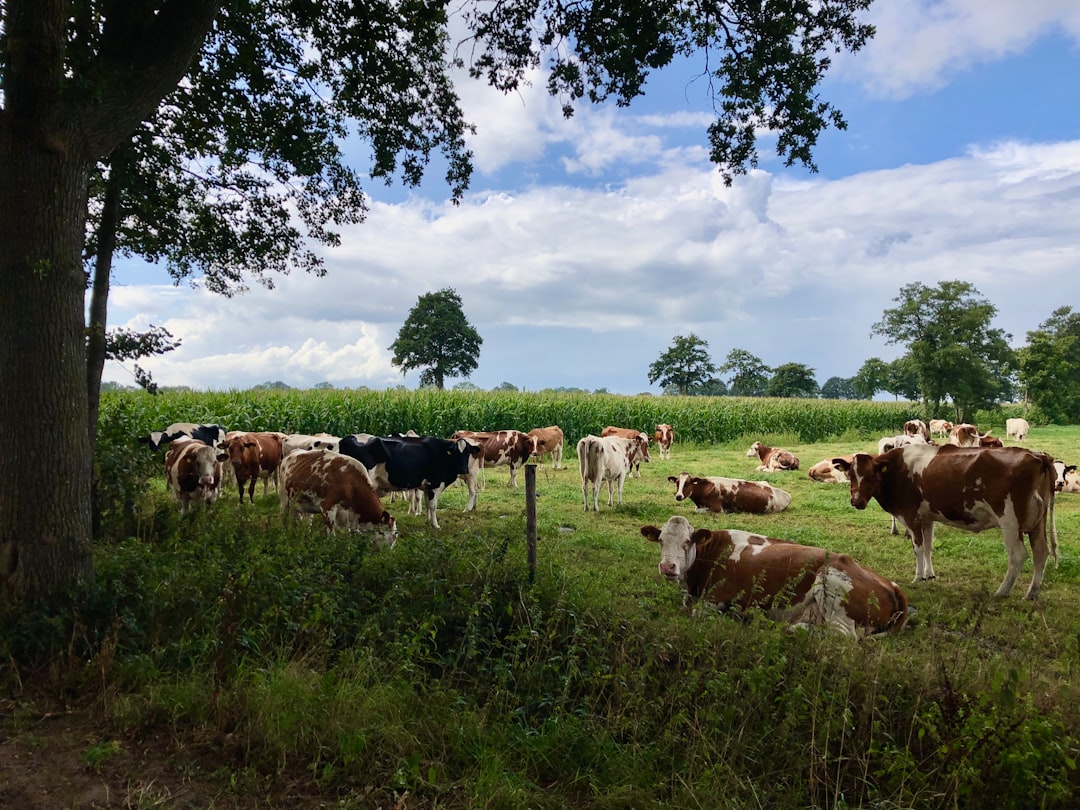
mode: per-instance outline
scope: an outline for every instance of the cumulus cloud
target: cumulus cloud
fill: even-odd
[[[876,37],[856,55],[838,54],[835,63],[837,77],[860,84],[871,95],[888,98],[905,98],[918,91],[940,87],[957,74],[1027,49],[1041,36],[1055,31],[1080,42],[1080,6],[1073,0],[1031,0],[1021,3],[1010,0],[875,0],[865,18],[877,27]]]

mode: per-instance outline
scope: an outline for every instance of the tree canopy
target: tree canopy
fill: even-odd
[[[1020,375],[1029,397],[1049,421],[1061,424],[1080,424],[1080,315],[1068,305],[1054,310],[1051,316],[1036,329],[1027,333],[1028,344],[1019,351]]]
[[[730,394],[734,396],[764,396],[772,371],[760,358],[743,349],[734,348],[727,355],[724,363],[718,368],[721,374],[730,375],[727,384]]]
[[[789,397],[816,398],[819,394],[819,386],[814,376],[814,370],[802,364],[796,363],[785,363],[775,368],[765,388],[765,395],[772,397]]]
[[[704,389],[714,385],[716,369],[709,356],[707,342],[691,332],[688,336],[677,335],[668,350],[664,352],[649,366],[648,379],[650,384],[659,383],[665,390],[670,389],[680,395],[699,393]]]
[[[827,399],[846,399],[848,400],[870,398],[860,396],[856,388],[855,382],[855,378],[843,378],[838,376],[834,376],[827,379],[825,383],[821,386],[820,397]]]
[[[904,344],[907,349],[894,378],[903,387],[914,382],[927,414],[937,413],[945,399],[952,399],[958,421],[970,421],[976,409],[988,407],[1011,395],[1013,377],[1017,367],[1016,355],[1007,343],[1011,336],[990,325],[997,309],[967,281],[942,281],[935,289],[918,282],[904,286],[894,300],[898,305],[885,311],[881,320],[873,325],[872,334],[883,336],[889,344]]]
[[[477,368],[482,338],[465,317],[460,296],[453,289],[445,288],[436,292],[421,295],[409,313],[395,340],[389,348],[393,353],[392,364],[401,368],[403,373],[421,368],[420,384],[444,390],[446,377],[467,377]]]

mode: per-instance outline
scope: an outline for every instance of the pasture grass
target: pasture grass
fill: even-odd
[[[339,807],[629,808],[1070,807],[1079,784],[1075,764],[1080,737],[1076,680],[1080,633],[1075,607],[1080,588],[1080,496],[1060,495],[1055,506],[1061,563],[1050,563],[1040,599],[1024,601],[1031,562],[1007,599],[992,597],[1007,567],[1000,532],[969,533],[938,526],[934,583],[912,583],[914,552],[876,503],[861,513],[850,506],[847,485],[814,483],[804,472],[823,457],[876,449],[876,436],[849,430],[815,443],[785,431],[674,445],[671,461],[655,459],[626,483],[622,504],[586,512],[570,436],[564,469],[536,468],[538,564],[534,580],[526,567],[524,473],[512,489],[506,468],[489,469],[476,512],[464,513],[465,489],[455,485],[440,498],[439,532],[392,501],[401,536],[394,550],[374,552],[361,536],[327,536],[311,521],[282,525],[275,492],[241,507],[234,488],[210,509],[181,517],[156,477],[130,505],[129,533],[104,539],[95,549],[98,583],[78,597],[75,610],[6,625],[0,640],[4,660],[19,661],[4,685],[18,691],[20,672],[49,672],[55,689],[95,699],[104,721],[119,735],[169,727],[183,750],[215,751],[223,799],[256,793],[276,807],[266,785],[285,778]],[[860,643],[823,633],[791,633],[756,614],[741,618],[682,610],[681,595],[657,574],[658,550],[638,532],[643,524],[659,525],[681,513],[696,526],[743,529],[847,553],[903,585],[915,610],[908,630]],[[684,472],[768,481],[793,493],[792,506],[778,515],[700,514],[677,502],[668,476]],[[760,473],[745,451],[757,439],[792,450],[802,459],[799,472]],[[1036,427],[1024,445],[1075,460],[1080,428]]]

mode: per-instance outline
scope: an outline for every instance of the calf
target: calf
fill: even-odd
[[[217,445],[219,451],[218,460],[231,463],[238,484],[240,503],[244,503],[244,488],[247,483],[249,501],[253,504],[256,481],[261,477],[263,481],[263,496],[267,494],[269,484],[272,478],[277,483],[277,470],[282,458],[282,447],[285,434],[268,432],[236,432]]]
[[[670,460],[670,449],[674,439],[674,435],[673,428],[667,424],[657,424],[654,435],[654,439],[659,449],[659,456],[661,460],[666,459]]]
[[[827,458],[812,466],[808,471],[808,477],[815,481],[825,483],[848,483],[848,478],[845,470],[840,468],[834,463],[835,459],[831,458]],[[844,460],[849,464],[854,457],[851,455],[839,457]]]
[[[219,498],[222,468],[215,449],[201,440],[185,438],[181,440],[171,440],[165,458],[165,472],[167,485],[172,495],[179,502],[181,514],[187,513],[190,507],[201,503],[212,504]]]
[[[648,434],[642,431],[614,426],[607,426],[601,432],[600,437],[616,436],[631,439],[635,445],[635,449],[633,461],[633,470],[634,476],[640,478],[640,463],[651,461],[648,448],[649,438]]]
[[[544,453],[550,453],[552,461],[552,469],[561,469],[564,449],[564,433],[558,425],[548,427],[531,429],[527,434],[536,440],[536,450],[534,454],[538,463],[542,463]]]
[[[668,480],[676,485],[675,499],[680,502],[688,497],[695,505],[698,512],[747,512],[761,514],[779,512],[787,508],[791,501],[791,494],[764,481],[754,482],[734,478],[714,477],[693,477],[684,471],[678,476],[669,476]]]
[[[1058,557],[1054,512],[1055,473],[1051,456],[1017,447],[991,449],[925,445],[907,445],[876,456],[858,452],[850,463],[838,458],[833,461],[846,470],[850,481],[852,507],[864,510],[872,498],[904,525],[912,539],[916,563],[915,581],[935,579],[932,558],[935,522],[974,532],[997,526],[1001,529],[1008,560],[1008,570],[995,596],[1003,597],[1011,591],[1027,557],[1024,535],[1028,536],[1033,556],[1033,577],[1025,598],[1034,599],[1039,593],[1048,557]]]
[[[608,505],[613,506],[614,489],[617,483],[618,493],[618,502],[621,506],[624,484],[638,451],[640,439],[617,436],[600,437],[588,434],[577,443],[577,451],[585,512],[589,510],[589,487],[592,488],[593,511],[598,511],[599,490],[602,483],[607,480],[609,496]]]
[[[761,463],[756,469],[762,471],[799,470],[799,459],[789,451],[768,446],[756,440],[746,453],[746,457],[757,457]]]
[[[661,529],[651,525],[641,527],[642,536],[661,545],[660,574],[669,581],[678,583],[684,591],[684,605],[700,598],[722,609],[760,607],[769,618],[799,627],[823,626],[855,637],[886,631],[898,631],[904,626],[908,613],[908,599],[900,587],[846,555],[735,530],[696,529],[682,516],[672,516]]]
[[[286,517],[293,511],[321,514],[328,532],[337,529],[351,532],[375,530],[372,540],[375,545],[393,547],[397,534],[395,518],[384,508],[374,489],[368,472],[359,461],[327,449],[295,450],[283,459],[280,467],[279,494],[282,516]]]
[[[947,437],[953,426],[950,421],[941,419],[932,419],[929,423],[929,431],[932,437]]]

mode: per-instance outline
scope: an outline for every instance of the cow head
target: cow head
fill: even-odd
[[[847,476],[851,485],[851,506],[862,511],[879,490],[881,475],[885,473],[890,463],[889,459],[871,456],[865,453],[855,453],[850,462],[846,459],[841,457],[832,459],[832,464],[835,469],[843,471]]]
[[[699,542],[704,546],[713,534],[707,529],[694,529],[687,519],[681,516],[672,516],[661,530],[653,525],[641,527],[640,532],[649,541],[659,543],[661,547],[661,560],[659,564],[659,573],[670,581],[685,582],[687,574],[696,559]]]
[[[691,477],[689,473],[684,472],[677,476],[668,476],[669,482],[676,483],[676,488],[675,497],[676,501],[682,501],[689,496],[689,486],[697,480]]]
[[[645,432],[641,432],[632,439],[636,454],[635,459],[646,462],[651,461],[648,448],[650,437]]]
[[[754,458],[759,457],[761,449],[763,445],[760,441],[755,441],[748,450],[746,454],[747,458]]]

